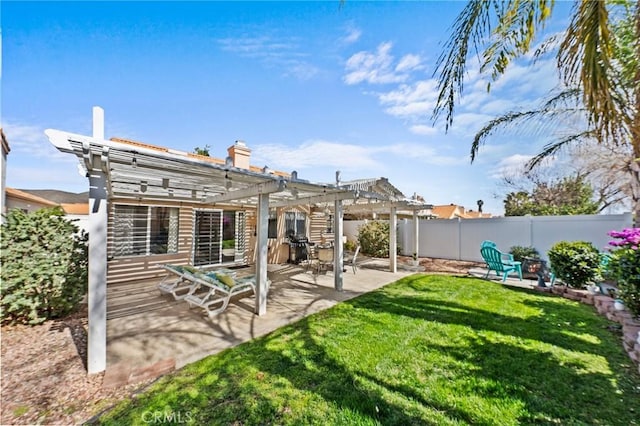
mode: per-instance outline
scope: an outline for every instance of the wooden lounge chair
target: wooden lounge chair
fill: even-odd
[[[217,272],[199,272],[195,273],[187,273],[187,278],[207,291],[201,294],[192,293],[187,295],[184,299],[191,307],[198,306],[204,309],[209,317],[212,318],[225,310],[231,298],[236,295],[247,292],[251,292],[255,295],[255,276],[250,276],[237,279],[230,275]]]
[[[503,253],[494,246],[483,243],[480,250],[483,258],[487,265],[488,271],[484,278],[488,278],[489,274],[493,269],[499,277],[501,272],[503,275],[502,282],[505,282],[507,277],[510,272],[517,272],[521,282],[522,280],[522,273],[521,262],[513,260],[513,256],[507,253]]]

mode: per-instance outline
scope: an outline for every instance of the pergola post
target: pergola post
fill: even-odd
[[[418,211],[414,209],[413,214],[413,229],[414,237],[413,252],[416,256],[416,261],[419,256],[419,226]]]
[[[393,274],[397,272],[397,209],[395,206],[390,209],[390,235],[389,248],[390,270]]]
[[[334,204],[334,285],[336,291],[343,291],[343,249],[344,251],[343,242],[343,206],[341,200],[336,200]]]
[[[257,281],[256,285],[255,314],[262,315],[266,314],[267,304],[268,282],[267,269],[268,257],[267,259],[268,239],[269,196],[267,192],[258,195],[257,216],[257,241],[256,272],[255,270]]]
[[[106,370],[107,335],[107,235],[108,214],[107,191],[108,180],[104,169],[106,165],[101,164],[102,159],[90,155],[90,149],[87,145],[88,151],[86,158],[89,183],[89,214],[88,231],[89,237],[88,258],[88,319],[87,352],[87,370],[90,375]],[[104,110],[99,107],[93,107],[93,138],[104,139]]]
[[[107,229],[108,217],[107,194],[107,179],[105,174],[98,168],[89,171],[89,206],[90,210],[88,226],[89,237],[88,290],[88,358],[87,365],[89,374],[98,373],[106,369],[107,330],[106,324],[107,300]]]

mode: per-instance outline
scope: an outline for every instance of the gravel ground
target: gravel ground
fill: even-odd
[[[86,370],[86,339],[87,313],[85,309],[61,320],[49,321],[37,326],[2,326],[1,331],[1,354],[0,425],[60,424],[81,424],[118,401],[131,396],[135,391],[147,385],[148,381],[115,389],[102,389],[103,374],[88,376]],[[437,259],[422,258],[419,263],[430,273],[465,274],[472,267],[482,266],[482,263]],[[401,256],[400,262],[408,262],[410,258]]]

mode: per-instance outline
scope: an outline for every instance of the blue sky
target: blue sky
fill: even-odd
[[[475,163],[470,165],[469,150],[473,135],[485,122],[500,113],[533,105],[558,84],[552,58],[514,64],[487,94],[487,78],[478,74],[475,61],[470,67],[465,93],[450,131],[445,134],[443,121],[432,124],[431,115],[436,95],[434,66],[450,27],[465,3],[452,1],[406,2],[337,2],[73,2],[1,2],[2,45],[2,126],[11,146],[7,170],[7,185],[15,188],[87,191],[87,181],[77,173],[76,158],[58,153],[43,135],[47,127],[90,135],[93,105],[104,107],[106,136],[127,138],[186,151],[209,144],[211,155],[224,158],[228,147],[240,138],[252,149],[252,164],[287,171],[297,170],[300,178],[331,183],[339,169],[344,180],[384,176],[408,196],[417,193],[433,204],[456,203],[475,210],[478,198],[484,200],[484,211],[502,215],[499,180],[505,168],[519,167],[545,143],[543,136],[498,135],[483,149]],[[547,32],[564,29],[568,4],[560,2]]]

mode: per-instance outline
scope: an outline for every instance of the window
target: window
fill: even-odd
[[[178,208],[141,206],[115,205],[113,221],[113,251],[114,257],[176,253],[178,244]]]
[[[268,227],[268,238],[276,238],[278,237],[277,232],[277,214],[275,210],[269,212]]]
[[[306,214],[302,212],[285,212],[285,228],[287,237],[292,236],[302,237],[306,236]]]

